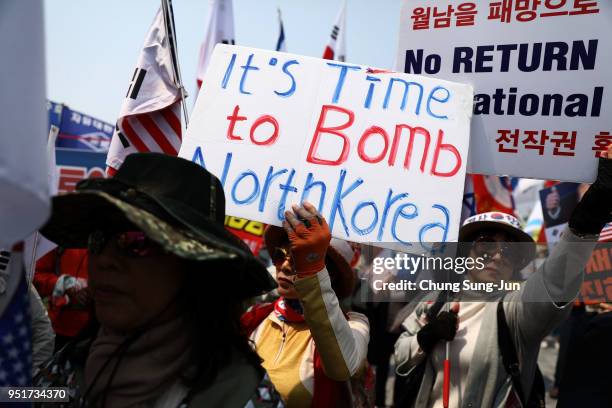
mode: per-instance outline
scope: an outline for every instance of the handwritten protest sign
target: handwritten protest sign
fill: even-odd
[[[400,32],[396,71],[426,75],[473,84],[475,91],[474,112],[468,169],[470,173],[514,176],[580,182],[593,182],[596,172],[596,157],[612,139],[612,106],[609,102],[612,77],[609,73],[612,65],[612,2],[599,0],[512,1],[404,0],[400,20]]]
[[[399,243],[444,241],[456,240],[462,201],[472,100],[471,86],[434,79],[371,69],[367,67],[289,54],[219,44],[215,50],[179,155],[200,164],[219,177],[225,188],[227,214],[280,226],[285,209],[304,200],[312,202],[326,218],[334,236],[352,241]]]

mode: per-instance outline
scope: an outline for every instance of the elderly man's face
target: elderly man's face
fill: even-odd
[[[96,315],[102,326],[121,332],[129,332],[151,323],[158,318],[163,319],[171,302],[176,299],[185,279],[184,263],[181,259],[173,255],[165,253],[155,244],[148,243],[148,251],[142,252],[125,250],[117,236],[113,236],[95,253],[89,252],[89,280],[94,300]]]

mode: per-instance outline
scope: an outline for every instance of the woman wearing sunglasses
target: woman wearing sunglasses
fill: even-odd
[[[332,408],[353,406],[348,381],[364,366],[369,338],[369,326],[367,318],[361,314],[352,312],[344,313],[340,306],[341,301],[352,294],[355,281],[355,276],[350,265],[354,252],[348,242],[331,238],[329,228],[325,220],[310,203],[305,202],[302,206],[293,206],[292,211],[287,211],[283,228],[268,226],[264,236],[266,245],[275,266],[280,298],[272,304],[257,305],[242,317],[243,326],[249,332],[271,380],[288,407],[301,407]]]
[[[42,231],[51,240],[66,248],[87,248],[89,253],[89,277],[98,325],[90,327],[62,349],[45,365],[35,380],[37,386],[69,386],[71,400],[62,406],[79,407],[275,407],[283,405],[239,326],[243,299],[272,290],[276,285],[265,269],[241,242],[224,229],[225,203],[223,189],[218,179],[199,166],[186,160],[159,154],[130,154],[113,178],[85,180],[78,185],[75,193],[54,197],[52,217]]]
[[[485,293],[463,292],[447,303],[447,294],[433,294],[434,301],[420,303],[415,310],[403,323],[404,331],[395,345],[396,372],[406,385],[399,407],[503,407],[536,406],[543,398],[543,383],[536,363],[541,340],[569,314],[571,304],[579,292],[584,268],[596,243],[598,234],[606,223],[612,221],[612,147],[600,158],[597,179],[576,207],[560,240],[542,266],[514,291]],[[459,242],[468,243],[463,254],[481,261],[482,267],[470,269],[464,279],[473,283],[490,284],[520,280],[520,271],[535,257],[535,244],[529,235],[523,232],[518,221],[513,216],[497,213],[485,213],[476,215],[466,220],[459,233]],[[445,360],[450,360],[450,370]]]

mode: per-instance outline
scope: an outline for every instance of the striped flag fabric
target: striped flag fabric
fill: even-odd
[[[286,47],[286,43],[284,29],[283,25],[281,11],[279,7],[278,9],[279,31],[279,35],[276,46],[275,50],[278,51],[285,52],[287,51]]]
[[[176,68],[174,51],[171,45],[164,20],[171,19],[171,15],[164,16],[164,11],[160,7],[147,35],[124,100],[121,109],[107,157],[108,174],[112,176],[121,165],[127,155],[137,152],[159,152],[176,156],[180,149],[182,139],[181,116],[181,93],[175,77]]]
[[[506,213],[515,216],[514,205],[514,201],[512,195],[512,189],[510,179],[506,177],[479,175],[473,174],[472,177],[473,188],[476,206],[476,212],[479,213],[494,211]]]
[[[323,53],[323,59],[342,61],[346,61],[346,1],[343,1],[342,5],[330,35],[330,39]]]
[[[235,44],[234,23],[232,0],[210,0],[210,11],[206,34],[201,46],[196,76],[198,90],[201,87],[204,76],[214,48],[217,43],[230,44]]]
[[[598,242],[612,242],[612,223],[607,223],[604,227],[600,233]]]
[[[0,387],[19,386],[27,386],[31,384],[32,366],[32,342],[30,308],[27,283],[23,272],[22,255],[22,246],[16,246],[10,251],[0,249]]]

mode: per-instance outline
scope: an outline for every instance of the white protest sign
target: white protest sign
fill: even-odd
[[[475,93],[468,173],[502,175],[581,182],[593,182],[596,172],[596,156],[612,139],[612,116],[609,91],[612,85],[612,2],[599,0],[464,1],[460,0],[404,0],[400,20],[400,33],[396,70],[473,84]]]
[[[367,67],[296,55],[227,45],[217,45],[208,69],[179,156],[200,164],[219,177],[224,186],[227,214],[280,226],[285,209],[304,200],[312,202],[327,220],[334,236],[354,241],[396,243],[453,241],[457,238],[467,157],[470,120],[473,93],[470,86],[429,78],[371,69]]]

